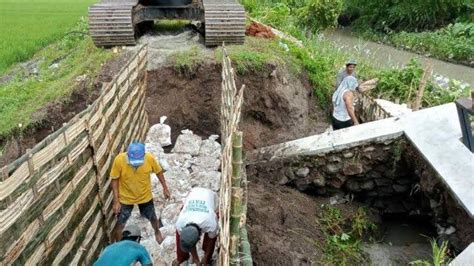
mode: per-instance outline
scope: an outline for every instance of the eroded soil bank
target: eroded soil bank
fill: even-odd
[[[315,100],[312,94],[312,89],[306,77],[293,77],[287,70],[272,64],[267,64],[264,70],[259,72],[250,72],[237,76],[237,85],[240,89],[241,84],[245,84],[244,103],[240,128],[244,133],[244,146],[248,150],[324,132],[328,126],[324,112],[315,108]],[[211,61],[197,66],[192,72],[184,73],[172,66],[168,66],[149,71],[147,77],[147,98],[146,107],[150,124],[155,124],[159,122],[159,118],[164,115],[168,117],[167,123],[174,129],[187,128],[199,135],[204,136],[220,131],[221,73],[221,66],[217,63]],[[172,131],[173,141],[179,135],[180,131]]]
[[[61,127],[76,115],[84,110],[97,99],[100,94],[103,83],[111,81],[115,74],[119,72],[123,65],[130,57],[132,53],[124,51],[121,55],[107,62],[102,68],[100,73],[93,77],[87,76],[81,76],[77,77],[75,87],[71,94],[67,97],[57,101],[51,102],[36,112],[32,118],[33,124],[21,132],[13,132],[7,137],[0,136],[0,150],[3,150],[0,154],[0,167],[11,163],[25,153],[27,149],[31,149],[49,135]]]

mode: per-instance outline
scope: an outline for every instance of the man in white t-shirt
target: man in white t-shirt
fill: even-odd
[[[212,255],[214,251],[218,232],[218,217],[216,213],[216,203],[217,197],[216,193],[209,189],[196,187],[192,189],[186,198],[182,209],[176,223],[176,242],[177,258],[172,265],[178,265],[189,259],[189,252],[192,255],[193,261],[196,265],[207,265],[211,263]],[[200,238],[201,234],[205,234],[202,247],[204,251],[204,258],[200,260],[196,249],[196,245]]]

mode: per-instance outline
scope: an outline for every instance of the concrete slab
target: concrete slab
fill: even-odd
[[[469,246],[450,263],[449,262],[449,266],[470,266],[474,265],[474,243],[471,243]]]
[[[247,154],[248,161],[254,163],[301,155],[310,155],[321,154],[357,146],[376,141],[381,141],[398,138],[404,134],[407,138],[440,176],[454,197],[467,212],[471,218],[474,218],[474,194],[471,190],[474,186],[474,155],[460,142],[461,132],[455,104],[452,103],[404,114],[399,117],[386,119],[368,123],[340,130],[329,132],[263,148]]]
[[[400,127],[398,122],[399,118],[391,118],[364,124],[359,126],[328,132],[275,145],[262,148],[247,154],[247,162],[254,163],[299,155],[308,155],[321,154],[344,149],[361,145],[375,141],[383,141],[396,138],[402,136],[403,132]]]
[[[426,160],[442,178],[444,182],[451,191],[453,195],[466,210],[472,219],[474,216],[474,193],[471,191],[474,186],[474,154],[469,151],[462,143],[460,139],[462,135],[455,105],[456,104],[452,103],[418,111],[406,116],[405,119],[401,119],[401,123],[406,136]]]

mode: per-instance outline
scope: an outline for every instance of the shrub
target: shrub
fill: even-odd
[[[392,0],[347,0],[347,12],[355,16],[360,16],[359,23],[363,25],[367,25],[378,31],[388,32],[404,30],[409,31],[414,31],[428,29],[435,29],[453,22],[458,18],[462,16],[466,16],[474,11],[474,5],[468,0],[400,0],[396,1]]]
[[[337,20],[341,12],[342,12],[343,4],[342,0],[312,0],[298,10],[298,17],[303,25],[308,26],[312,30],[317,30],[335,26],[337,25]]]

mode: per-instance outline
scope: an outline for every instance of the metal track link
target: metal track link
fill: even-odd
[[[227,44],[243,44],[245,40],[245,11],[242,5],[236,3],[208,1],[203,1],[204,11],[205,39],[205,46],[211,46],[222,45],[223,41]]]
[[[95,45],[99,47],[123,46],[136,44],[134,26],[132,22],[132,10],[134,5],[125,3],[107,4],[97,4],[89,7],[89,32]]]

